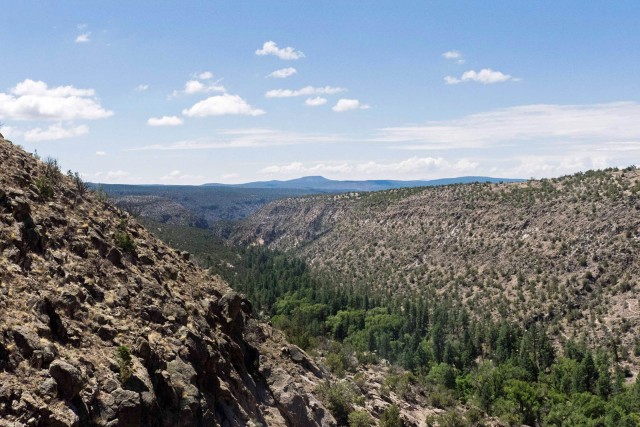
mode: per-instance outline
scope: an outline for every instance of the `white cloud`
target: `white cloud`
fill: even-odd
[[[201,82],[197,80],[189,80],[185,85],[184,93],[187,94],[205,93],[216,92],[225,92],[226,90],[223,85],[214,84],[210,85],[206,85]]]
[[[290,97],[307,96],[327,94],[334,94],[346,91],[346,89],[339,87],[326,86],[317,88],[312,86],[307,86],[303,88],[298,90],[282,89],[277,89],[266,92],[265,97],[270,98],[283,98]]]
[[[398,162],[380,163],[372,161],[356,165],[356,170],[367,175],[391,174],[395,176],[401,176],[409,173],[414,174],[417,172],[423,176],[427,176],[427,173],[437,171],[445,172],[448,174],[468,173],[478,168],[479,163],[466,159],[462,159],[456,162],[451,162],[441,157],[413,157]]]
[[[368,109],[371,107],[365,104],[361,104],[359,100],[355,99],[340,99],[332,109],[336,112],[342,112],[351,110],[362,109]]]
[[[226,93],[226,88],[220,84],[221,79],[218,80],[212,83],[203,83],[203,80],[210,80],[214,75],[209,71],[205,72],[194,74],[195,78],[186,82],[183,90],[174,90],[168,99],[172,99],[184,95],[191,95],[201,93]]]
[[[147,125],[152,126],[178,126],[183,124],[185,122],[180,117],[174,116],[162,116],[164,117],[156,118],[153,117],[148,119]]]
[[[194,175],[186,174],[178,170],[174,170],[168,174],[160,177],[160,181],[179,182],[183,184],[187,183],[191,183],[202,182],[203,177],[199,175]]]
[[[456,161],[447,160],[441,157],[411,157],[411,158],[394,162],[379,162],[375,161],[359,162],[320,162],[312,164],[305,164],[301,162],[294,162],[283,165],[273,165],[260,169],[259,173],[268,175],[289,177],[296,176],[326,174],[342,178],[357,179],[383,178],[388,179],[426,179],[430,177],[455,174],[465,174],[473,172],[479,167],[479,163],[468,159],[463,159]]]
[[[222,94],[224,95],[213,96],[197,103],[190,108],[183,110],[182,114],[191,117],[200,117],[226,115],[241,115],[258,116],[267,113],[260,109],[254,108],[238,95]]]
[[[79,89],[72,86],[62,86],[50,88],[45,82],[27,79],[18,84],[7,93],[0,93],[0,118],[4,119],[25,120],[48,119],[52,120],[97,119],[113,116],[113,112],[104,109],[97,98],[93,89]]]
[[[465,63],[465,60],[460,52],[456,50],[453,50],[445,52],[441,55],[446,59],[453,60],[455,60],[456,63],[461,64]]]
[[[444,79],[446,84],[455,84],[467,82],[476,82],[484,84],[491,84],[505,82],[510,80],[515,81],[521,80],[501,72],[486,68],[477,72],[473,70],[465,71],[459,79],[451,76],[446,76]]]
[[[305,100],[305,104],[308,106],[313,106],[311,107],[319,106],[323,105],[327,103],[327,99],[318,96],[318,97],[313,98],[309,98]]]
[[[131,176],[132,175],[128,172],[121,170],[118,170],[114,171],[108,171],[105,175],[108,181],[119,181],[127,178]]]
[[[62,123],[58,123],[50,126],[46,129],[38,128],[32,129],[24,132],[24,137],[25,141],[33,142],[57,140],[75,137],[87,134],[89,131],[89,127],[85,125],[74,126],[68,127],[64,127]]]
[[[242,148],[259,148],[289,145],[312,144],[321,144],[347,141],[342,135],[324,134],[309,134],[293,132],[289,132],[267,129],[256,128],[254,129],[231,129],[221,130],[213,137],[200,139],[180,141],[175,143],[167,144],[157,144],[136,148],[132,148],[127,151],[166,150],[192,150],[215,149]]]
[[[140,84],[134,89],[135,91],[140,92],[147,91],[149,89],[149,85],[147,84]]]
[[[267,77],[276,78],[286,78],[291,76],[297,73],[296,69],[292,67],[289,67],[285,68],[279,69],[267,75]]]
[[[214,74],[213,73],[209,71],[204,71],[206,72],[203,72],[196,74],[196,77],[200,80],[208,80],[213,78],[214,76]]]
[[[104,151],[96,151],[95,154],[97,156],[105,156],[108,154]]]
[[[75,40],[75,43],[86,43],[90,42],[90,40],[91,32],[86,32],[77,36]]]
[[[425,125],[394,127],[379,129],[379,135],[376,139],[383,142],[412,143],[401,147],[408,149],[444,149],[481,148],[513,145],[519,142],[534,142],[536,147],[547,144],[557,145],[561,142],[582,144],[586,143],[609,144],[640,140],[640,104],[633,102],[619,102],[617,103],[582,105],[564,105],[544,104],[528,105],[490,111],[471,115],[455,120],[430,122]]]
[[[457,59],[462,58],[462,54],[459,51],[455,50],[450,50],[452,51],[448,51],[442,54],[443,57],[447,59]]]
[[[279,48],[275,42],[271,41],[268,41],[264,43],[262,48],[255,51],[255,54],[261,56],[269,55],[273,55],[281,59],[286,60],[295,60],[305,57],[304,53],[300,51],[296,51],[293,47]]]

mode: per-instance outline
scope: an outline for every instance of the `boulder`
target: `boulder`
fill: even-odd
[[[51,364],[49,368],[49,373],[55,380],[57,384],[58,390],[64,399],[70,400],[77,396],[82,389],[83,385],[83,379],[80,371],[72,365],[60,359],[56,359]]]

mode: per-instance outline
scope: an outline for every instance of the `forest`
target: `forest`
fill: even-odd
[[[426,390],[432,405],[457,412],[456,407],[466,407],[467,424],[486,416],[495,416],[512,425],[522,424],[533,425],[636,426],[640,421],[640,381],[629,383],[626,379],[632,375],[621,366],[624,351],[613,337],[598,348],[590,348],[583,337],[568,339],[560,345],[551,339],[543,323],[537,322],[521,325],[471,313],[453,298],[405,298],[369,294],[366,286],[340,286],[330,277],[316,277],[306,262],[286,254],[255,247],[244,250],[232,273],[228,270],[221,271],[232,286],[247,295],[257,316],[270,319],[273,325],[285,331],[288,339],[312,354],[323,354],[326,367],[339,376],[355,372],[359,364],[379,362],[383,359],[407,369],[406,373],[389,379],[389,387],[409,398],[411,389]]]

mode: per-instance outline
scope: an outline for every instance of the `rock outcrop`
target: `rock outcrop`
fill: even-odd
[[[42,162],[0,138],[0,370],[0,425],[61,426],[252,426],[265,425],[300,426],[330,426],[336,423],[312,391],[325,374],[301,350],[281,351],[289,346],[278,332],[251,319],[251,304],[219,279],[210,277],[190,261],[188,254],[179,253],[154,238],[131,217],[87,190],[77,178],[60,175],[55,162]]]

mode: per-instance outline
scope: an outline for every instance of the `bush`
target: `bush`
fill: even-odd
[[[61,170],[57,160],[53,158],[49,157],[44,161],[44,175],[49,181],[52,185],[56,185],[60,182],[61,174]]]
[[[70,169],[67,173],[68,178],[71,180],[78,195],[82,196],[88,191],[89,187],[87,183],[83,181],[78,172],[73,173]]]
[[[121,384],[125,384],[128,381],[132,374],[132,370],[133,366],[132,359],[130,352],[127,346],[121,345],[116,350],[116,359],[118,363],[119,367],[119,377]]]
[[[46,200],[50,199],[54,196],[54,192],[53,187],[50,181],[45,177],[40,177],[35,180],[35,185],[39,195]]]
[[[125,252],[130,253],[134,251],[136,247],[135,242],[129,234],[125,232],[117,232],[115,235],[115,240],[116,244],[119,248]]]
[[[349,427],[369,427],[373,425],[373,420],[371,416],[367,412],[363,411],[352,411],[348,417]]]
[[[349,422],[349,417],[354,403],[361,400],[352,385],[345,381],[343,381],[332,384],[326,381],[318,385],[317,390],[322,400],[334,417],[339,425],[346,426]]]
[[[391,405],[385,409],[385,410],[382,414],[379,421],[379,427],[404,427],[404,423],[400,416],[400,412],[397,405]]]

